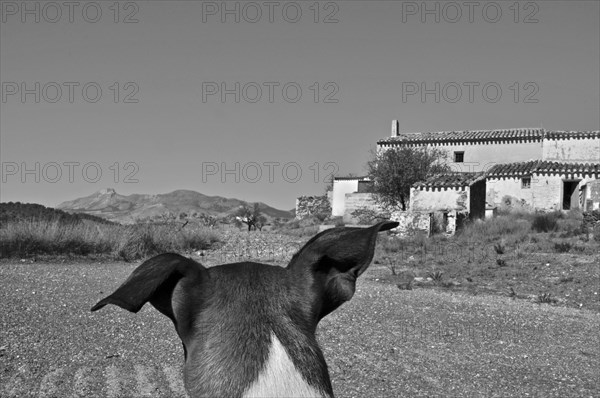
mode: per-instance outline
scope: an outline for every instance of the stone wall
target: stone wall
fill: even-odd
[[[296,219],[300,219],[305,218],[309,216],[318,214],[322,214],[331,215],[331,205],[330,198],[327,194],[323,196],[303,196],[296,199]]]
[[[457,208],[464,213],[468,207],[468,191],[454,190],[449,190],[451,198],[450,202],[455,208],[448,208],[444,206],[435,209],[429,208],[410,209],[406,211],[399,210],[387,211],[377,204],[374,193],[358,193],[346,194],[344,221],[347,225],[369,224],[370,225],[374,224],[377,220],[361,220],[351,213],[357,210],[364,210],[373,212],[373,214],[383,215],[387,214],[390,220],[399,222],[399,226],[392,231],[403,237],[418,234],[429,235],[431,230],[432,214],[441,230],[437,232],[452,234],[456,231],[457,225]],[[443,197],[443,190],[435,196]]]
[[[383,213],[384,209],[378,205],[375,199],[375,194],[371,193],[347,193],[345,196],[345,204],[344,208],[343,221],[350,224],[358,224],[359,221],[352,213],[357,210],[370,210],[379,213]]]
[[[391,213],[390,220],[399,222],[399,226],[392,231],[403,237],[412,236],[416,234],[424,234],[428,236],[430,231],[430,214],[426,212],[402,211],[396,211]]]

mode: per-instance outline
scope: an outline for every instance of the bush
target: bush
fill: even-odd
[[[481,241],[483,238],[489,242],[502,238],[507,238],[504,240],[518,241],[522,241],[524,237],[528,235],[531,228],[531,223],[524,218],[530,216],[517,213],[508,213],[491,219],[487,219],[482,222],[471,223],[461,230],[456,233],[462,240],[475,241]],[[507,245],[509,242],[505,242]]]
[[[592,225],[597,223],[600,222],[600,210],[592,210],[594,211],[590,211],[582,213],[582,217],[585,223],[588,224]]]
[[[38,220],[28,221],[21,220],[2,225],[0,229],[0,257],[27,257],[37,255],[82,255],[105,254],[130,261],[167,251],[184,251],[205,249],[210,247],[219,240],[219,235],[214,231],[208,228],[190,226],[185,229],[181,229],[179,224],[139,224],[127,226],[115,224],[99,224],[92,222],[74,224],[57,221]]]
[[[217,233],[207,228],[202,227],[179,229],[178,224],[167,224],[157,225],[150,224],[142,225],[135,225],[122,228],[122,232],[116,252],[119,257],[127,261],[131,261],[166,252],[182,252],[209,249],[214,243],[219,242],[219,237]]]
[[[427,272],[427,277],[432,279],[435,283],[440,283],[443,281],[444,277],[443,273],[442,271],[434,270],[430,270],[432,271]]]
[[[501,242],[494,244],[494,248],[497,254],[504,254],[506,249],[505,244],[502,240]]]
[[[107,231],[115,227],[107,225],[98,225],[82,223],[66,223],[56,220],[52,221],[46,220],[21,220],[4,224],[0,230],[0,257],[22,257],[45,254],[50,255],[64,254],[85,255],[110,252],[114,244],[114,237]]]
[[[323,222],[329,218],[329,213],[318,213],[314,215],[316,219],[317,219],[321,222]]]
[[[123,239],[119,243],[118,254],[124,261],[131,261],[160,253],[162,248],[155,240],[151,228],[145,225],[137,229],[131,228],[132,229],[131,233],[125,235]]]
[[[536,214],[532,222],[531,228],[537,232],[552,232],[558,230],[558,225],[557,220],[563,216],[561,211],[557,211],[550,213],[542,213]]]
[[[571,243],[567,242],[560,242],[554,244],[554,249],[555,247],[556,252],[561,253],[565,253],[569,252],[572,248],[573,246]]]
[[[559,301],[557,299],[553,297],[550,293],[541,293],[535,298],[535,302],[539,304],[545,303],[550,304],[555,304]]]
[[[330,218],[330,222],[332,223],[336,226],[334,227],[344,227],[345,225],[343,218],[344,217],[338,216]]]

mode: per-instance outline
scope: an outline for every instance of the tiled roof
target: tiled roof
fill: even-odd
[[[490,168],[487,172],[487,176],[512,176],[531,175],[536,169],[536,168],[541,161],[539,160],[532,160],[532,161],[513,163],[501,164],[497,164]]]
[[[422,189],[433,188],[460,188],[469,186],[487,177],[497,178],[506,177],[515,177],[530,176],[534,174],[540,175],[549,174],[563,174],[575,176],[580,175],[595,175],[598,179],[600,176],[600,163],[566,163],[536,160],[531,161],[503,164],[498,164],[494,166],[486,172],[466,173],[455,172],[438,174],[428,178],[424,181],[414,183],[413,187]]]
[[[510,177],[537,174],[593,174],[598,175],[600,172],[600,163],[567,163],[547,161],[536,160],[532,161],[515,163],[501,164],[496,165],[487,171],[486,175],[489,177]]]
[[[395,143],[408,143],[413,144],[428,143],[465,142],[498,141],[541,141],[544,131],[540,128],[519,128],[517,129],[479,130],[449,131],[431,132],[400,133],[395,137],[388,137],[377,142],[380,145],[392,145]]]
[[[558,173],[579,174],[593,174],[598,175],[600,172],[600,163],[566,163],[547,161],[541,161],[535,170],[537,174],[554,174]]]
[[[596,138],[600,137],[600,131],[596,130],[597,131],[545,131],[544,139],[550,139],[554,140],[559,139],[573,139],[592,138]]]
[[[400,133],[394,137],[389,137],[382,139],[377,142],[378,145],[389,146],[402,143],[409,144],[441,143],[464,142],[485,142],[496,141],[509,142],[519,141],[538,142],[544,139],[571,139],[594,138],[600,137],[600,131],[548,131],[541,128],[518,128],[514,129],[476,130],[451,131]]]
[[[472,184],[485,178],[484,172],[468,173],[453,172],[451,173],[447,173],[437,174],[423,181],[414,183],[412,187],[421,188],[457,188],[470,186]]]

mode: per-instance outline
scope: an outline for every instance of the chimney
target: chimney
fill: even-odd
[[[399,124],[398,120],[393,120],[392,122],[391,137],[395,137],[398,136],[399,130]]]

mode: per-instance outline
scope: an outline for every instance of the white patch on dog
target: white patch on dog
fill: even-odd
[[[258,377],[246,391],[243,397],[247,398],[256,397],[325,397],[326,395],[309,385],[302,375],[298,372],[285,349],[275,335],[271,332],[271,340],[272,344],[270,348],[268,360],[263,370]]]

